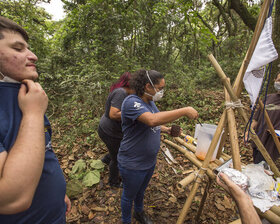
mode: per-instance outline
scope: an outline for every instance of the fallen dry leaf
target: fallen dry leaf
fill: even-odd
[[[226,211],[225,207],[220,203],[215,202],[215,205],[217,208],[218,209],[221,211]]]
[[[168,218],[169,217],[169,213],[165,211],[164,210],[161,214],[162,217]]]
[[[202,197],[203,196],[198,196],[200,195],[194,197],[194,201],[196,201],[200,202]]]
[[[229,198],[225,195],[224,194],[223,206],[224,204],[225,208],[229,209],[233,208],[233,206]]]
[[[189,170],[185,170],[181,173],[185,175],[186,174],[192,173],[194,170],[192,169],[187,169]]]
[[[75,160],[74,155],[75,154],[71,154],[68,158],[70,160]]]
[[[88,157],[92,158],[91,159],[95,158],[95,153],[91,151],[87,151],[86,153]]]
[[[90,209],[84,204],[85,205],[82,205],[81,209],[83,214],[88,215],[90,213]]]
[[[174,203],[178,200],[177,199],[176,197],[170,197],[169,200],[170,201]]]
[[[67,174],[71,173],[71,170],[67,168],[63,170],[65,171],[64,172]]]
[[[90,213],[88,215],[88,219],[91,220],[95,217],[96,213],[94,214],[91,210]]]
[[[73,222],[78,220],[80,219],[80,215],[76,206],[74,205],[72,205],[71,210],[67,216],[66,219],[67,217],[67,223]]]
[[[99,212],[103,212],[107,211],[108,208],[106,206],[105,208],[101,207],[92,207],[91,210]]]
[[[112,212],[114,211],[114,207],[109,206],[108,209],[111,213]]]

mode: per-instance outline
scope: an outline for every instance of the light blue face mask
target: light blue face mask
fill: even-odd
[[[151,96],[153,100],[154,101],[158,101],[163,97],[164,91],[163,89],[159,91],[157,91],[153,84],[153,82],[152,82],[148,73],[148,71],[146,71],[147,76],[155,91],[156,92],[155,95],[151,95],[151,94],[145,92],[145,94]]]
[[[21,83],[7,76],[5,76],[1,71],[0,74],[3,78],[4,79],[0,80],[0,82],[4,82],[17,83]]]

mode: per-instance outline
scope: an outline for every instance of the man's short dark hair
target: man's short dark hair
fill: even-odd
[[[4,38],[3,31],[10,31],[18,33],[23,37],[26,42],[27,42],[29,38],[27,32],[19,25],[13,21],[7,18],[0,16],[0,39],[2,39]]]

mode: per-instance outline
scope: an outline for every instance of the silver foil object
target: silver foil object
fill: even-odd
[[[229,168],[225,168],[221,170],[218,175],[222,172],[223,173],[227,175],[233,182],[239,186],[244,190],[248,189],[249,185],[249,179],[246,175],[235,169]],[[222,180],[221,177],[220,179]]]

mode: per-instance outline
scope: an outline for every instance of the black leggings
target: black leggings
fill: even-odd
[[[106,134],[99,126],[98,128],[98,132],[99,136],[106,145],[109,151],[109,152],[111,159],[109,166],[110,175],[109,176],[109,184],[119,184],[120,182],[119,172],[117,158],[118,150],[119,152],[120,143],[122,139],[112,137]]]

